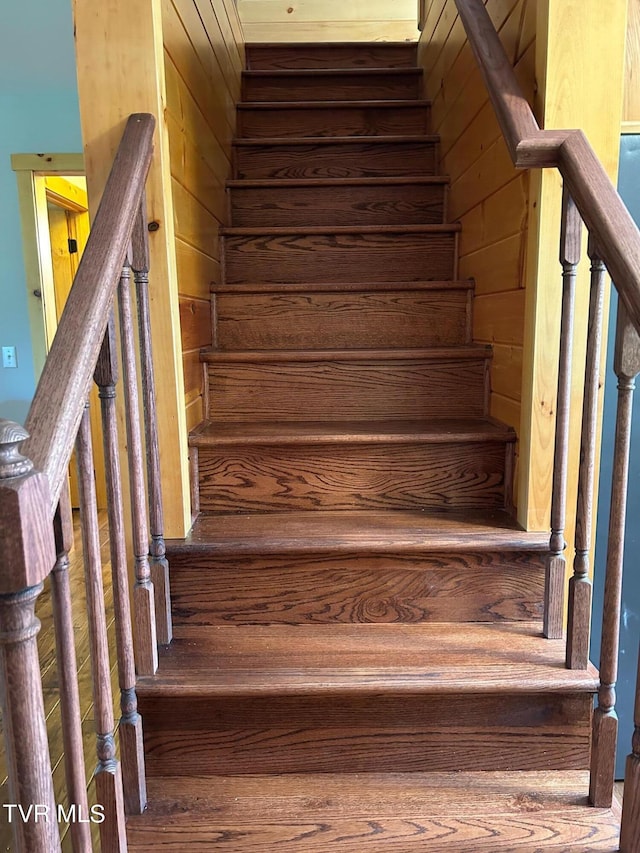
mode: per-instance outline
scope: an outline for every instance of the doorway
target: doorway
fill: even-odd
[[[82,166],[82,155],[13,155],[12,164],[18,178],[25,264],[30,312],[32,346],[37,377],[41,370],[52,342],[89,235],[89,221],[86,182],[80,168],[68,168]],[[106,508],[106,486],[98,394],[95,387],[90,394],[91,418],[98,508]],[[79,496],[75,461],[73,457],[69,469],[69,477],[72,505],[79,506]],[[43,170],[42,156],[53,168]]]

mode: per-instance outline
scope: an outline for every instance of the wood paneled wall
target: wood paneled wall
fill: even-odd
[[[494,354],[491,376],[491,414],[519,430],[520,420],[525,307],[525,273],[529,196],[529,174],[513,168],[504,141],[453,0],[430,0],[419,48],[419,61],[425,72],[426,97],[432,99],[433,130],[441,135],[442,171],[451,176],[450,217],[462,223],[460,250],[460,278],[473,277],[477,283],[474,305],[474,340],[493,344]],[[486,6],[507,50],[524,91],[533,103],[535,84],[536,0],[488,0]]]
[[[235,128],[235,105],[240,96],[241,71],[244,66],[244,39],[234,0],[162,0],[162,15],[166,84],[166,99],[173,200],[186,407],[188,428],[195,426],[203,417],[203,371],[198,351],[212,343],[211,305],[210,292],[212,283],[220,282],[219,227],[227,221],[225,182],[231,175],[231,143]]]
[[[401,41],[418,38],[417,24],[418,8],[417,0],[238,0],[238,7],[247,42],[316,41],[373,41],[378,40]]]
[[[634,132],[640,132],[640,0],[628,0],[627,42],[626,47],[626,73],[625,96],[623,115],[623,122],[635,124]]]

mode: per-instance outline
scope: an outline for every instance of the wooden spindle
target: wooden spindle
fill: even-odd
[[[73,522],[68,480],[64,484],[54,523],[57,555],[57,560],[51,575],[51,593],[54,622],[57,668],[58,672],[66,786],[69,805],[77,805],[78,813],[85,818],[89,813],[82,730],[82,719],[77,672],[69,565],[69,552],[73,546]],[[90,824],[81,820],[70,822],[70,832],[74,853],[85,853],[92,850]]]
[[[566,568],[564,553],[566,545],[564,535],[566,519],[571,390],[571,368],[573,349],[573,335],[577,266],[580,261],[582,222],[578,211],[565,186],[563,193],[560,256],[563,272],[563,287],[555,441],[551,518],[551,534],[545,581],[544,635],[549,638],[559,638],[563,636],[564,595]]]
[[[105,818],[100,825],[101,849],[118,853],[127,849],[121,767],[116,755],[109,652],[103,588],[98,515],[95,488],[91,431],[88,405],[82,418],[76,442],[76,448],[80,495],[87,609],[92,673],[94,711],[97,739],[97,753],[98,763],[94,775],[97,804],[103,805]]]
[[[588,250],[591,261],[591,285],[585,375],[585,385],[583,405],[575,535],[575,554],[572,577],[569,583],[569,595],[566,666],[572,669],[584,669],[588,666],[592,589],[592,584],[589,575],[589,554],[592,542],[594,489],[596,469],[599,389],[600,385],[600,364],[606,269],[591,239]]]
[[[127,440],[135,570],[134,603],[134,614],[136,626],[135,643],[137,671],[141,675],[152,675],[157,671],[158,660],[154,592],[149,559],[149,542],[147,516],[147,505],[144,472],[142,440],[139,416],[139,397],[130,288],[130,267],[125,265],[121,276],[118,295],[122,357],[123,379],[126,407]]]
[[[118,376],[114,321],[113,316],[108,325],[94,375],[101,403],[110,544],[110,553],[113,588],[121,714],[118,730],[123,779],[125,810],[128,814],[141,814],[146,804],[146,788],[142,720],[138,712],[135,685],[135,669],[126,546],[121,474],[118,450],[118,433],[116,407],[116,387]]]
[[[55,853],[61,849],[57,823],[37,643],[40,622],[35,616],[35,604],[43,586],[42,582],[55,563],[55,548],[48,506],[50,498],[44,477],[34,473],[31,461],[20,454],[18,447],[29,435],[20,425],[0,418],[0,540],[1,544],[0,605],[0,697],[8,775],[9,803],[17,805],[12,812],[13,849],[18,853]],[[51,819],[44,821],[42,810],[37,821],[32,811],[35,804],[40,805]],[[28,820],[21,820],[17,807],[21,806]]]
[[[158,435],[154,365],[152,351],[149,294],[149,251],[145,201],[144,196],[137,214],[132,234],[132,265],[137,298],[142,385],[149,498],[151,572],[155,596],[157,641],[162,644],[170,644],[172,637],[172,626],[169,569],[164,538],[164,519]]]
[[[591,803],[599,807],[610,807],[613,798],[618,719],[615,711],[624,554],[624,544],[631,436],[633,397],[636,376],[640,371],[640,340],[621,301],[618,310],[614,363],[614,369],[618,378],[618,398],[611,491],[611,500],[604,593],[600,669],[600,683],[597,708],[594,713],[591,765],[590,794]]]
[[[634,717],[634,731],[632,741],[632,751],[627,759],[625,771],[624,797],[623,802],[620,844],[620,853],[637,853],[640,849],[640,652],[639,650]]]

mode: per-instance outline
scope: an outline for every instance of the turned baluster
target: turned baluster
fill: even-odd
[[[604,593],[600,669],[600,683],[597,708],[594,712],[590,788],[590,800],[598,807],[610,807],[613,797],[618,720],[615,709],[618,662],[624,552],[633,398],[636,377],[640,370],[640,339],[628,316],[623,304],[619,301],[615,348],[614,369],[618,378],[618,398],[611,491],[611,500]]]
[[[560,251],[560,260],[563,270],[563,289],[555,441],[551,518],[551,533],[545,580],[544,635],[549,638],[561,638],[563,633],[564,590],[566,573],[564,552],[566,545],[564,534],[566,518],[571,390],[571,368],[573,349],[573,337],[576,275],[581,252],[582,223],[578,210],[565,187],[563,194]]]
[[[129,484],[130,484],[134,558],[135,564],[134,613],[136,627],[135,644],[137,672],[141,675],[152,675],[156,672],[158,661],[154,591],[150,567],[146,491],[144,477],[143,452],[139,413],[139,399],[130,287],[131,268],[127,264],[122,271],[118,295],[122,358],[123,382],[125,394]]]
[[[118,434],[116,404],[116,386],[118,375],[114,321],[112,317],[108,325],[94,375],[98,387],[101,404],[110,542],[110,550],[116,633],[116,645],[119,677],[121,716],[119,724],[119,737],[126,813],[141,814],[146,804],[146,789],[142,721],[137,709],[137,697],[135,689],[135,667],[130,604],[121,473],[118,450]]]
[[[54,619],[57,671],[58,671],[66,785],[69,804],[77,806],[79,815],[87,816],[89,812],[82,731],[82,719],[77,672],[69,566],[69,554],[74,540],[72,513],[68,481],[65,481],[54,521],[57,559],[51,575],[51,594]],[[69,829],[74,853],[86,853],[92,849],[90,828],[87,822],[77,820],[71,822]]]
[[[590,300],[585,376],[576,518],[574,572],[569,584],[568,629],[567,633],[566,666],[572,669],[584,669],[588,666],[592,587],[589,572],[589,554],[592,542],[594,489],[596,468],[601,347],[606,269],[598,254],[595,244],[590,239],[588,251],[592,262]]]
[[[620,853],[637,853],[640,849],[640,653],[639,651],[634,718],[634,732],[632,740],[632,752],[628,757],[626,762],[620,845]]]
[[[172,626],[169,570],[164,539],[164,521],[159,449],[154,366],[152,353],[149,293],[149,251],[145,201],[144,196],[134,224],[132,235],[132,266],[137,298],[143,403],[147,465],[151,543],[150,547],[152,580],[154,585],[157,633],[157,641],[162,644],[170,644],[172,637]]]
[[[92,674],[94,710],[97,740],[97,754],[98,762],[94,777],[97,803],[104,808],[105,820],[99,825],[102,850],[118,853],[127,850],[121,766],[116,757],[109,651],[102,576],[102,567],[93,462],[93,455],[89,411],[86,406],[76,441],[76,449],[79,479],[86,594]]]
[[[11,821],[15,853],[55,853],[60,850],[39,661],[36,637],[40,629],[40,622],[35,616],[35,605],[45,579],[55,563],[55,545],[49,509],[50,495],[46,478],[33,470],[32,462],[20,454],[18,447],[29,435],[20,425],[0,418],[0,697],[8,774],[9,804],[17,806],[11,810],[3,809],[3,819]],[[33,811],[35,803],[43,809],[37,822]],[[17,809],[19,805],[28,819],[22,821]],[[45,811],[50,820],[42,820]]]

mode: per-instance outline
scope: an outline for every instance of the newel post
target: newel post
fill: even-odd
[[[29,435],[23,427],[0,418],[0,695],[8,770],[10,803],[17,807],[7,810],[3,818],[11,821],[15,850],[19,853],[56,853],[60,847],[45,718],[39,659],[36,638],[41,625],[35,615],[35,604],[45,579],[54,566],[56,554],[52,521],[49,516],[50,498],[47,477],[34,471],[32,462],[20,454],[18,447]]]

